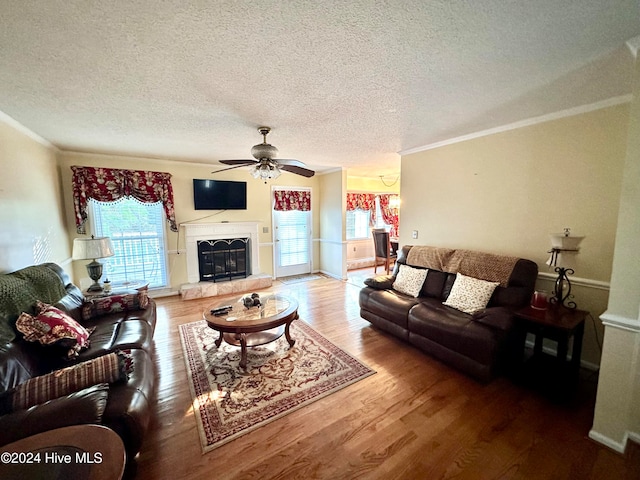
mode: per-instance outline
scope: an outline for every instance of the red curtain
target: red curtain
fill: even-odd
[[[375,225],[376,212],[375,201],[375,195],[368,193],[347,193],[347,211],[352,211],[358,209],[370,212],[370,225]]]
[[[275,200],[274,205],[274,210],[279,211],[285,211],[294,210],[307,211],[311,210],[311,191],[295,190],[275,190],[274,193]]]
[[[178,230],[175,218],[173,195],[170,173],[102,168],[71,166],[73,173],[72,181],[76,227],[79,234],[86,234],[85,224],[87,217],[87,207],[89,199],[105,202],[113,202],[125,197],[132,197],[144,203],[153,203],[162,202],[167,220],[172,231],[177,232]]]
[[[398,195],[392,194],[380,194],[379,197],[380,204],[383,220],[385,223],[391,226],[390,232],[390,237],[398,237],[399,233],[399,223],[398,208],[390,208],[390,201],[392,197],[398,197]]]

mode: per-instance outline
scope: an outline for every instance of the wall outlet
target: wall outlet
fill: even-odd
[[[418,239],[418,232],[417,230],[413,230],[412,233],[412,238],[414,239]]]

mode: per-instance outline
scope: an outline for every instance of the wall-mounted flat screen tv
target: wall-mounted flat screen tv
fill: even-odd
[[[195,210],[246,210],[247,206],[247,182],[211,180],[205,179],[193,179],[194,205]]]

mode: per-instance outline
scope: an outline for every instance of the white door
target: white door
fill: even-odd
[[[311,211],[288,210],[290,211],[273,211],[273,221],[274,229],[273,233],[275,249],[275,271],[276,277],[281,277],[311,273]]]

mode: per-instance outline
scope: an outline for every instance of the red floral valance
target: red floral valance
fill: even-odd
[[[274,210],[279,211],[285,211],[294,210],[307,211],[311,210],[311,192],[303,190],[274,190]]]
[[[366,211],[371,211],[373,216],[375,216],[375,194],[365,193],[347,193],[347,211],[352,211],[358,209]]]
[[[87,217],[87,209],[88,201],[92,199],[103,202],[113,202],[125,197],[132,197],[143,203],[153,203],[162,202],[167,220],[172,231],[177,232],[178,230],[175,218],[173,195],[170,173],[158,172],[72,166],[73,175],[72,182],[76,226],[78,234],[86,234],[85,225]]]

